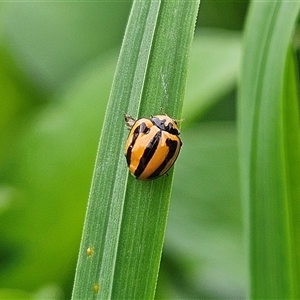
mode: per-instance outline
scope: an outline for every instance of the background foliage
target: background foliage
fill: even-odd
[[[1,3],[0,60],[1,98],[0,123],[0,263],[0,298],[59,299],[70,297],[84,216],[98,140],[117,58],[131,4],[125,2]],[[246,266],[243,242],[242,213],[238,169],[235,106],[236,108],[236,84],[241,52],[241,39],[244,20],[247,10],[247,2],[228,2],[202,1],[191,56],[183,114],[182,135],[184,145],[176,166],[172,197],[162,264],[157,291],[156,299],[193,298],[244,298],[246,282]]]

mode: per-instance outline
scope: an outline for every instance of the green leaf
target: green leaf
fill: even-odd
[[[152,299],[154,295],[161,254],[172,181],[172,172],[154,181],[144,182],[138,181],[128,174],[123,152],[124,144],[127,135],[122,116],[124,112],[136,117],[158,113],[163,110],[176,119],[180,116],[187,70],[187,60],[192,38],[199,1],[186,2],[182,1],[134,1],[122,47],[104,122],[94,173],[78,261],[73,292],[73,299]]]
[[[299,2],[275,1],[277,2],[253,2],[251,8],[246,29],[245,47],[243,56],[239,105],[240,137],[243,194],[247,207],[247,215],[250,267],[250,297],[262,299],[299,299],[300,295],[298,274],[300,274],[299,263],[299,212],[299,184],[300,174],[298,109],[297,107],[296,78],[291,54],[289,50],[300,6]]]
[[[287,54],[287,58],[284,75],[283,98],[285,100],[283,103],[283,126],[285,159],[288,203],[288,219],[290,245],[290,262],[292,266],[291,271],[291,275],[295,291],[295,298],[300,296],[300,289],[299,285],[300,279],[300,219],[299,215],[300,209],[300,186],[299,182],[300,176],[300,154],[299,117],[297,78],[295,64],[295,58],[293,53],[290,50]]]

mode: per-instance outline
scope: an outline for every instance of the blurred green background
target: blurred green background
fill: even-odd
[[[131,5],[129,1],[113,2],[36,2],[0,3],[0,97],[1,101],[0,118],[0,299],[70,299],[85,211],[98,141],[117,59]],[[209,0],[201,2],[194,42],[191,53],[181,133],[183,148],[176,165],[174,182],[161,269],[157,290],[156,299],[207,299],[244,298],[246,287],[246,260],[243,237],[243,215],[240,193],[238,166],[236,123],[236,88],[240,58],[243,27],[248,7],[248,1],[221,2]]]

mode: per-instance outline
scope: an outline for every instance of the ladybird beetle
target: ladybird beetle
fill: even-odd
[[[166,115],[160,115],[152,116],[149,118],[143,118],[136,120],[131,117],[124,114],[125,123],[130,131],[125,146],[125,156],[129,170],[136,179],[145,180],[155,179],[163,175],[172,167],[178,156],[182,143],[179,137],[180,133],[175,120]]]

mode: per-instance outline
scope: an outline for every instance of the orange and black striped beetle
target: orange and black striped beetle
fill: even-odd
[[[142,180],[148,180],[155,179],[165,174],[172,166],[178,157],[182,144],[181,140],[179,137],[180,132],[177,126],[177,122],[173,119],[166,115],[156,115],[149,118],[141,118],[136,120],[129,116],[124,114],[125,123],[130,131],[125,146],[125,155],[130,173],[137,179]]]

